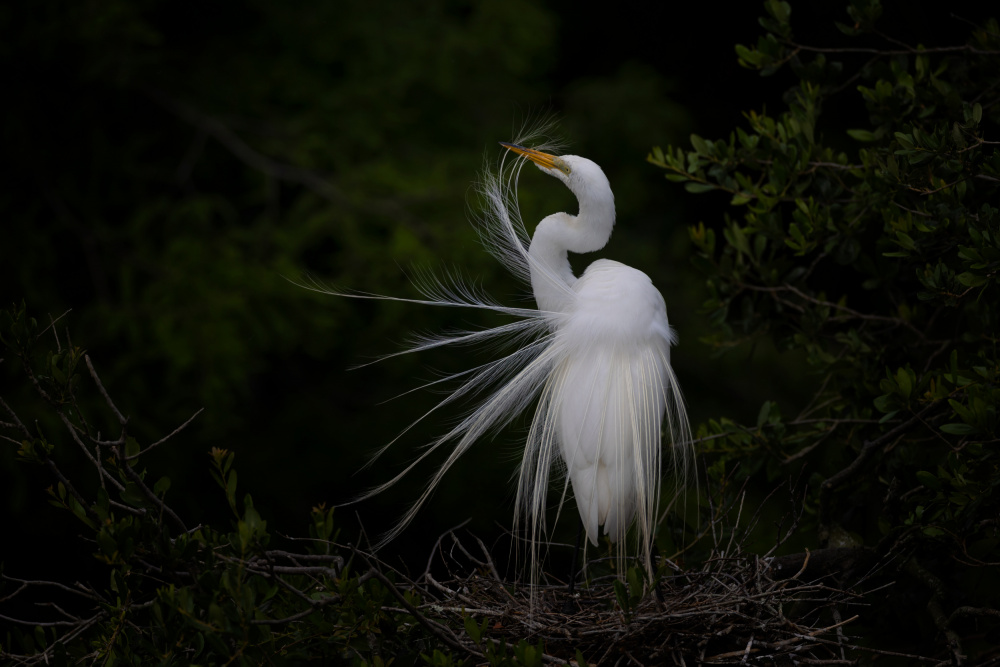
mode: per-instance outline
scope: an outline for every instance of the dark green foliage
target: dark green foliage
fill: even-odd
[[[404,614],[389,610],[399,603],[390,592],[395,575],[374,571],[368,557],[336,544],[332,509],[314,508],[308,538],[289,542],[291,551],[275,548],[278,539],[246,493],[240,501],[233,453],[213,448],[208,462],[219,490],[213,495],[232,512],[228,530],[205,525],[189,526],[167,504],[171,480],[163,476],[153,484],[144,463],[151,448],[171,445],[169,438],[150,444],[137,442],[93,371],[88,356],[77,346],[47,353],[36,343],[44,333],[22,308],[1,313],[0,334],[6,360],[20,362],[24,380],[34,387],[39,401],[30,403],[33,413],[53,412],[64,427],[51,441],[39,435],[3,400],[2,441],[19,445],[19,456],[26,462],[47,467],[57,481],[49,490],[52,504],[72,513],[105,577],[104,583],[77,584],[59,579],[28,581],[0,574],[0,600],[8,631],[0,640],[0,655],[8,661],[69,665],[81,659],[108,664],[288,664],[325,659],[377,663],[415,664],[434,644],[421,625],[403,620]],[[96,415],[78,398],[94,393],[105,395],[104,411],[119,421],[114,436],[101,436],[93,426]],[[87,451],[91,469],[63,473],[61,459],[74,444]],[[399,593],[408,605],[419,605],[417,593]]]
[[[52,326],[43,328],[22,307],[0,311],[0,358],[19,365],[18,379],[33,390],[34,399],[22,399],[17,411],[0,394],[0,442],[16,447],[23,464],[44,467],[55,483],[48,490],[52,505],[69,512],[84,544],[67,535],[59,559],[86,558],[95,565],[91,582],[74,582],[58,569],[45,578],[25,579],[0,571],[0,614],[5,628],[0,640],[0,659],[6,664],[72,665],[87,661],[104,665],[286,665],[306,663],[372,665],[463,665],[472,660],[498,667],[540,667],[546,655],[545,642],[496,631],[504,624],[466,615],[468,599],[429,579],[440,591],[416,584],[352,545],[339,543],[333,508],[313,507],[306,537],[290,537],[270,528],[248,493],[240,498],[234,453],[213,447],[205,464],[218,488],[204,496],[229,510],[228,520],[191,526],[171,507],[170,478],[154,476],[146,464],[153,449],[172,447],[184,427],[150,444],[130,435],[130,420],[123,416],[81,347],[63,347]],[[81,449],[89,465],[72,471],[62,466],[68,452]],[[37,430],[45,415],[62,427],[48,439]],[[639,567],[629,577],[631,605],[639,603]],[[114,423],[111,435],[102,435],[94,425],[105,420]],[[481,585],[482,578],[475,571],[461,587]],[[497,583],[495,592],[513,600],[506,584]],[[54,352],[43,341],[53,335]],[[578,664],[586,665],[577,649]]]
[[[927,625],[926,646],[944,646],[961,634],[971,656],[995,646],[1000,587],[995,554],[1000,540],[1000,453],[998,449],[1000,279],[1000,27],[994,19],[972,29],[967,42],[932,48],[906,44],[879,31],[879,2],[852,2],[841,42],[820,47],[796,41],[794,13],[786,2],[767,1],[766,33],[754,47],[737,46],[741,64],[767,75],[789,67],[798,79],[780,112],[747,111],[744,125],[720,141],[691,136],[692,149],[655,149],[649,160],[692,193],[725,193],[734,209],[723,224],[700,224],[690,230],[698,266],[707,274],[710,295],[704,310],[716,327],[708,342],[721,351],[770,337],[781,349],[798,353],[813,381],[813,392],[790,404],[791,415],[766,400],[755,424],[711,419],[700,431],[711,477],[720,478],[738,465],[737,475],[764,482],[803,474],[808,490],[804,500],[812,538],[799,534],[806,547],[861,546],[875,551],[901,579],[887,598],[888,609],[863,620],[868,629]]]

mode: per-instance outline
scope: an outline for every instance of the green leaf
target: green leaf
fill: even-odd
[[[739,225],[734,225],[724,230],[724,235],[729,244],[737,250],[741,254],[746,255],[750,255],[750,248],[744,231]]]
[[[685,184],[685,189],[689,192],[697,194],[711,191],[717,189],[716,186],[707,183],[689,182]]]
[[[156,482],[153,488],[154,493],[158,496],[163,496],[170,487],[171,483],[170,478],[163,476]]]
[[[630,607],[635,605],[641,600],[641,596],[643,589],[643,571],[638,567],[630,567],[627,572],[626,577],[630,595]]]
[[[873,142],[877,140],[876,135],[870,131],[862,129],[849,129],[847,131],[848,135],[857,140],[865,142]]]
[[[925,471],[918,471],[916,474],[916,480],[924,486],[933,490],[939,490],[941,486],[939,479],[932,473]]]
[[[773,408],[776,404],[771,401],[765,401],[761,407],[758,414],[756,423],[758,429],[762,427],[767,423]]]
[[[697,153],[704,155],[710,155],[710,150],[708,144],[701,137],[696,134],[691,134],[690,139],[691,143]]]
[[[912,380],[907,370],[903,368],[898,368],[895,379],[900,392],[905,399],[909,399],[912,391]]]
[[[988,282],[989,278],[985,276],[976,275],[969,272],[964,272],[964,273],[957,275],[956,278],[960,283],[968,287],[975,287],[980,286]]]
[[[626,585],[618,579],[615,579],[613,583],[613,587],[618,604],[624,613],[628,614],[630,611],[628,591]]]
[[[237,472],[234,470],[229,473],[226,486],[226,492],[227,498],[231,507],[235,508],[235,495],[237,484]]]
[[[471,615],[465,614],[463,617],[464,626],[467,633],[476,645],[481,645],[482,635],[485,629],[486,620],[481,628]]]
[[[975,411],[967,407],[957,400],[949,399],[949,404],[960,418],[964,420],[967,424],[976,421]]]
[[[87,515],[86,510],[75,497],[71,496],[67,499],[67,503],[70,509],[74,514],[78,518],[90,528],[95,528],[95,526],[91,519]]]
[[[126,483],[124,491],[121,494],[122,501],[135,507],[144,507],[147,503],[147,499],[140,489],[138,485],[131,481]]]
[[[735,47],[735,51],[739,59],[747,64],[759,67],[764,58],[763,54],[755,49],[750,49],[738,43]]]
[[[767,0],[765,7],[768,12],[777,20],[782,23],[787,23],[789,19],[791,11],[791,7],[789,3],[781,0]]]
[[[112,535],[110,535],[106,530],[102,530],[96,534],[96,540],[99,547],[105,555],[109,558],[113,557],[118,550],[117,543]]]
[[[957,435],[967,435],[975,432],[976,430],[973,426],[962,423],[951,423],[940,426],[940,430],[946,433]]]
[[[915,244],[912,238],[904,232],[900,231],[896,233],[896,241],[899,245],[908,250],[915,250]]]
[[[130,436],[126,438],[125,447],[125,455],[127,458],[131,458],[137,455],[141,450],[139,443],[132,437]]]
[[[840,22],[835,22],[835,25],[838,30],[844,34],[850,36],[855,36],[859,34],[858,30],[851,26],[846,25]]]

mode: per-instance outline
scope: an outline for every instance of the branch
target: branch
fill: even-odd
[[[85,455],[99,472],[100,477],[109,481],[121,492],[126,488],[100,464],[100,460],[91,454],[84,443],[80,438],[77,430],[62,411],[60,409],[57,413],[71,435],[72,439],[76,442]]]
[[[157,90],[147,88],[146,93],[164,107],[218,141],[237,158],[252,168],[278,180],[296,183],[305,187],[331,202],[342,205],[348,200],[329,180],[310,170],[277,161],[254,150],[223,123]]]
[[[108,405],[114,413],[120,425],[124,429],[128,421],[117,408],[104,386],[95,370],[88,354],[84,354],[84,359],[91,376]]]
[[[133,481],[147,499],[158,508],[163,514],[167,515],[176,526],[183,532],[188,532],[184,523],[177,514],[158,497],[145,483],[141,476],[126,462],[125,462],[120,446],[116,448],[116,457],[123,461],[121,468],[132,482]]]
[[[818,299],[803,292],[795,286],[786,284],[780,286],[768,287],[741,283],[741,287],[754,291],[773,293],[784,291],[791,292],[806,301],[817,305],[831,308],[846,313],[855,318],[863,320],[885,322],[897,326],[901,325],[907,328],[917,335],[921,340],[926,341],[926,336],[912,324],[900,318],[890,317],[863,313],[839,304]],[[798,305],[787,302],[789,306],[802,310]]]
[[[911,418],[875,439],[865,441],[856,459],[845,468],[822,482],[819,493],[820,515],[821,525],[825,527],[829,525],[829,503],[831,495],[835,489],[850,479],[858,472],[877,449],[907,432],[922,421],[922,417],[929,411],[937,406],[938,401],[929,404]]]
[[[901,49],[891,49],[887,50],[859,47],[833,48],[814,47],[790,42],[785,42],[787,46],[804,51],[819,53],[846,53],[873,54],[877,56],[912,55],[950,53],[970,53],[978,55],[1000,55],[1000,51],[982,49],[969,45],[946,47],[918,48],[908,47]]]
[[[452,648],[479,658],[485,658],[484,654],[460,642],[452,632],[450,628],[430,620],[411,604],[388,578],[375,568],[364,553],[352,546],[352,552],[366,562],[372,569],[373,576],[381,582],[413,617],[433,635]]]
[[[184,429],[199,415],[204,411],[204,408],[199,408],[193,415],[169,434],[133,455],[124,457],[123,461],[132,461],[145,454],[169,440]]]
[[[53,320],[50,314],[50,325],[40,332],[38,333],[37,338],[41,338],[49,329],[53,329],[57,346],[57,351],[61,351],[61,345],[57,333],[54,328],[56,323],[62,319],[72,311],[72,309],[67,309],[64,313]]]
[[[12,427],[16,426],[17,430],[21,431],[26,438],[31,438],[31,433],[24,425],[10,406],[6,403],[2,397],[0,397],[0,403],[14,421],[14,424],[10,426]]]

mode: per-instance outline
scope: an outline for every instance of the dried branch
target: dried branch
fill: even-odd
[[[204,408],[199,408],[193,415],[170,433],[132,456],[124,456],[123,461],[132,461],[145,454],[169,440],[186,428],[194,419],[204,411]]]
[[[94,381],[106,403],[115,415],[120,425],[124,429],[128,421],[117,408],[104,386],[92,363],[88,354],[84,354],[84,360],[90,372],[91,377]]]

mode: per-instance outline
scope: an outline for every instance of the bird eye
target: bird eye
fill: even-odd
[[[563,173],[569,176],[572,171],[570,165],[565,161],[559,158],[555,158],[553,161],[553,166],[554,166]]]

